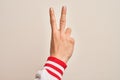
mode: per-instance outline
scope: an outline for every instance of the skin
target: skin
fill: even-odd
[[[66,24],[66,16],[67,8],[64,6],[63,6],[61,11],[61,15],[60,20],[59,29],[57,29],[56,19],[55,16],[54,9],[52,8],[49,9],[50,18],[51,30],[52,30],[51,34],[51,38],[50,51],[50,56],[56,57],[57,58],[61,60],[66,63],[67,63],[70,58],[72,55],[74,47],[75,42],[73,38],[71,36],[71,30],[70,28],[66,28],[65,30]]]

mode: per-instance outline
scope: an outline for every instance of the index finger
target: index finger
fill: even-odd
[[[53,8],[50,8],[49,12],[50,16],[50,21],[52,32],[55,32],[57,30],[56,25],[57,27],[56,22],[55,16]]]

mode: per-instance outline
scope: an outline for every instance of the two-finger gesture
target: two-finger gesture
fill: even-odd
[[[71,29],[69,28],[65,29],[66,25],[66,15],[67,9],[64,5],[62,8],[60,20],[59,26],[59,30],[57,27],[57,25],[55,15],[53,8],[50,8],[49,12],[50,16],[50,21],[52,33],[51,39],[50,54],[50,55],[55,57],[65,62],[67,62],[72,55],[74,47],[75,40],[74,42],[74,40],[71,36]]]

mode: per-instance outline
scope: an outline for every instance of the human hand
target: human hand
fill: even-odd
[[[72,55],[74,47],[74,43],[75,43],[74,39],[70,36],[71,34],[71,29],[69,28],[65,29],[66,25],[66,14],[67,10],[65,6],[62,7],[60,22],[60,29],[57,29],[57,26],[54,12],[53,8],[50,8],[49,12],[50,16],[50,21],[52,32],[51,40],[50,51],[50,56],[56,57],[57,58],[65,62],[66,64],[67,62]]]

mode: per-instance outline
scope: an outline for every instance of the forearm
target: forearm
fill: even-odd
[[[52,33],[51,39],[50,52],[50,58],[49,56],[42,70],[37,73],[36,76],[36,80],[61,80],[63,74],[65,69],[67,66],[66,64],[68,60],[69,60],[72,55],[74,47],[74,39],[70,36],[71,34],[71,29],[69,28],[65,29],[66,23],[66,12],[67,10],[65,6],[62,7],[60,22],[60,27],[58,30],[57,28],[55,16],[53,8],[50,8],[49,12],[50,14],[50,21]]]

